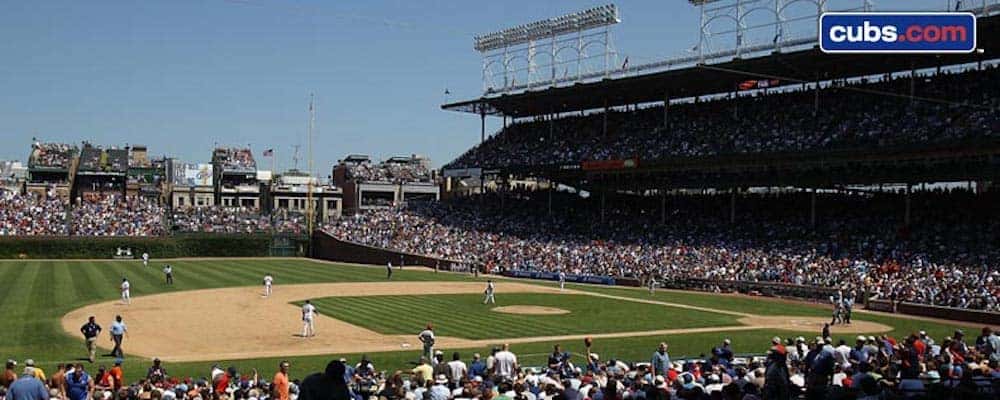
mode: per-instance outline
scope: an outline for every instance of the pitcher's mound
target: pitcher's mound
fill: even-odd
[[[540,306],[524,305],[514,305],[510,306],[505,306],[493,308],[491,311],[511,314],[534,315],[558,315],[571,313],[570,311],[560,308]]]

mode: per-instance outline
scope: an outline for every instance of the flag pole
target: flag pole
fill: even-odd
[[[314,217],[313,185],[312,180],[314,175],[313,166],[313,160],[312,145],[315,120],[314,100],[314,96],[311,92],[310,97],[309,110],[310,116],[308,128],[308,158],[309,178],[307,184],[307,207],[306,211],[307,217],[307,233],[309,238],[310,248],[310,253],[313,253],[312,244]]]

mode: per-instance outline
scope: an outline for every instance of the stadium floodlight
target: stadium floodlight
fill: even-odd
[[[562,16],[537,21],[494,32],[474,36],[474,49],[480,52],[486,52],[529,42],[535,40],[567,34],[620,23],[619,11],[615,4],[609,4]]]

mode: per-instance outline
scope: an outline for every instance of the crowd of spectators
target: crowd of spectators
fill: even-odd
[[[421,163],[409,163],[387,162],[376,164],[366,161],[367,162],[354,163],[347,166],[347,178],[361,181],[403,183],[420,182],[430,182],[431,178],[431,174],[429,169]]]
[[[466,198],[444,203],[424,203],[345,216],[325,228],[337,238],[374,246],[484,266],[488,271],[529,270],[624,277],[662,282],[690,278],[775,282],[845,289],[865,288],[872,297],[1000,312],[1000,223],[997,219],[998,194],[957,191],[912,193],[913,220],[905,225],[901,194],[818,194],[816,225],[810,223],[809,193],[775,194],[745,194],[738,196],[736,220],[729,223],[729,195],[681,195],[669,197],[666,221],[661,224],[659,200],[646,204],[635,198],[610,199],[604,222],[600,224],[600,199],[582,199],[574,195],[556,195],[555,213],[548,215],[545,195],[510,196],[501,210],[499,198]]]
[[[279,211],[269,215],[261,214],[258,210],[245,207],[232,207],[206,206],[174,210],[171,214],[172,229],[181,232],[230,233],[243,233],[247,234],[267,232],[290,233],[300,234],[306,231],[306,219],[302,214]]]
[[[626,111],[610,111],[608,115],[608,135],[603,135],[604,113],[568,116],[551,121],[542,119],[515,123],[452,161],[445,168],[532,166],[577,163],[590,160],[633,159],[652,161],[721,155],[847,150],[917,145],[932,146],[996,138],[1000,127],[1000,68],[994,65],[978,70],[921,77],[913,83],[917,100],[907,100],[911,82],[909,76],[850,83],[837,83],[819,91],[819,113],[813,105],[817,98],[812,90],[793,90],[763,94],[757,93],[671,106],[665,126],[663,106]]]
[[[107,149],[84,142],[83,148],[80,154],[80,164],[79,169],[82,171],[108,171],[125,173],[128,168],[129,159],[127,150],[114,147]]]
[[[159,236],[165,233],[163,222],[164,209],[154,201],[140,196],[125,196],[100,192],[88,192],[77,199],[77,203],[71,213],[70,234],[80,236]]]
[[[0,191],[0,236],[43,235],[67,235],[67,226],[66,222],[68,203],[50,192],[45,195],[28,194],[21,195],[14,192]]]
[[[59,143],[43,143],[35,141],[32,146],[32,150],[29,159],[31,165],[38,167],[69,169],[72,159],[76,156],[79,151],[78,147],[69,144]]]
[[[234,170],[239,170],[256,169],[256,162],[250,148],[225,148],[223,149],[216,149],[214,155],[215,161],[218,161],[221,165],[223,169]]]
[[[381,371],[365,355],[355,364],[343,358],[331,361],[324,370],[293,381],[289,376],[292,365],[282,360],[271,380],[254,369],[241,373],[233,366],[224,369],[216,364],[201,378],[171,376],[158,358],[140,378],[125,376],[120,358],[110,369],[102,365],[90,373],[82,363],[58,365],[49,377],[30,360],[18,376],[16,360],[9,360],[0,381],[0,398],[15,400],[207,400],[457,400],[461,399],[506,400],[658,400],[681,399],[703,400],[878,399],[994,399],[1000,392],[1000,337],[988,326],[972,341],[960,330],[937,341],[921,330],[900,338],[889,334],[838,339],[830,336],[773,338],[766,353],[738,354],[738,347],[763,348],[764,343],[743,343],[727,338],[699,356],[672,360],[668,343],[662,341],[647,361],[623,360],[599,355],[588,339],[584,353],[574,355],[555,344],[544,365],[524,365],[509,345],[495,346],[488,355],[434,352],[432,358],[420,357],[411,370]]]

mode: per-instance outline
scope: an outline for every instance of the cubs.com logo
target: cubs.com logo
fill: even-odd
[[[819,44],[822,51],[826,53],[968,53],[976,50],[976,18],[974,14],[962,12],[932,13],[831,12],[821,15],[820,20]]]

